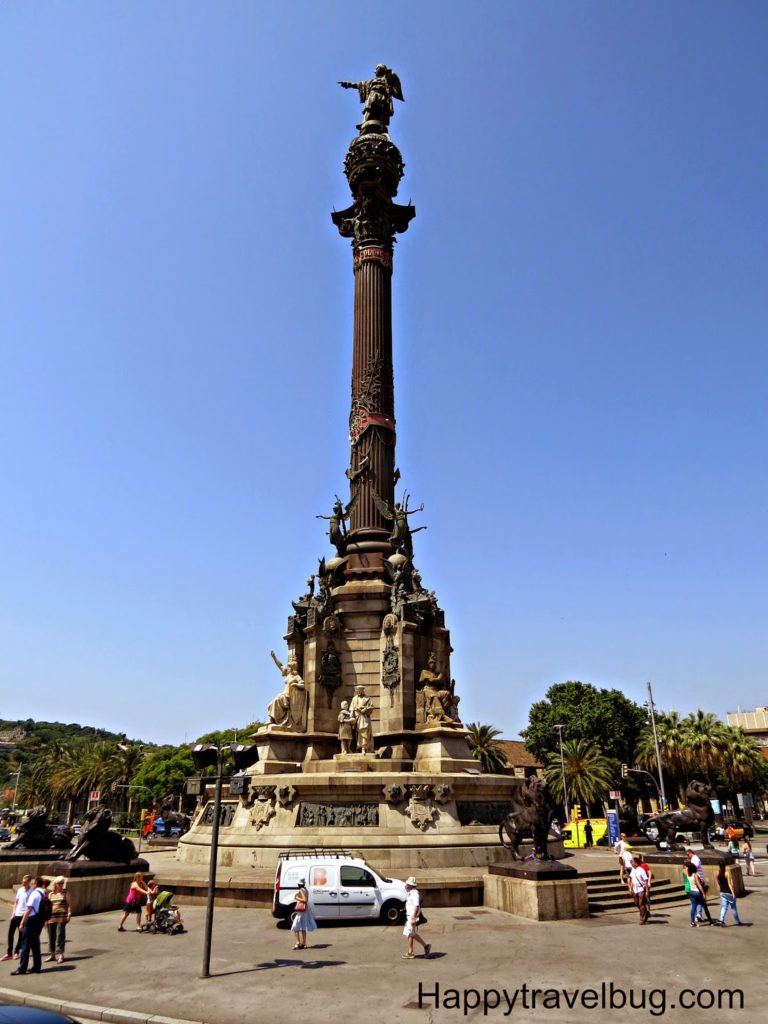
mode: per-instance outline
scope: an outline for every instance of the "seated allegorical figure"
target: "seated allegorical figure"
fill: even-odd
[[[299,673],[295,655],[289,655],[287,667],[283,665],[272,650],[271,656],[284,678],[284,690],[269,703],[267,710],[270,723],[282,729],[299,732],[306,731],[307,725],[308,695],[305,684]]]
[[[459,725],[458,707],[459,699],[454,694],[452,684],[447,686],[444,673],[437,671],[437,661],[434,652],[430,652],[426,668],[422,670],[419,679],[419,692],[418,697],[423,715],[423,723],[432,725],[441,724]]]

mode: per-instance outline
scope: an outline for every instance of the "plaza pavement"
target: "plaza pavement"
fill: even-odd
[[[687,906],[660,907],[642,930],[634,913],[555,923],[536,923],[479,907],[425,909],[428,920],[421,933],[434,946],[431,959],[401,960],[404,944],[400,928],[365,924],[321,926],[310,938],[311,949],[294,953],[291,935],[264,910],[219,908],[215,911],[210,979],[201,979],[205,907],[182,907],[188,934],[173,936],[117,932],[119,911],[77,918],[70,925],[67,958],[62,965],[44,964],[43,974],[12,977],[13,961],[0,964],[0,1002],[23,1000],[61,1010],[79,1019],[100,1019],[128,1024],[166,1024],[168,1018],[210,1024],[382,1022],[386,1024],[492,1020],[531,1022],[593,1021],[606,1012],[622,1021],[712,1021],[751,1024],[764,1020],[768,1003],[768,859],[758,860],[759,877],[748,880],[749,894],[738,902],[746,927],[690,929]],[[579,852],[570,862],[592,868],[615,867],[615,857],[606,851]],[[717,989],[742,989],[745,1006],[734,1009],[717,1008]],[[700,1008],[683,1009],[679,1004],[681,989],[702,992]],[[619,1007],[620,989],[637,1004],[645,997],[645,1008]],[[720,902],[713,898],[709,904],[714,917]],[[556,991],[534,997],[532,988]],[[435,989],[440,991],[440,1006],[435,1008]]]

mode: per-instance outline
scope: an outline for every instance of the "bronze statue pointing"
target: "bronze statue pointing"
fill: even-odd
[[[360,82],[340,81],[339,84],[344,88],[357,88],[363,107],[363,120],[357,126],[361,133],[381,131],[387,133],[389,122],[394,112],[393,98],[404,101],[399,76],[385,65],[379,63],[375,69],[375,78]]]

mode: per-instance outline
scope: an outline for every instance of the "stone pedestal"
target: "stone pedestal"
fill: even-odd
[[[293,732],[266,726],[253,736],[253,740],[260,758],[248,773],[255,775],[289,773],[295,772],[300,764],[306,759],[311,760],[322,756],[330,757],[335,744],[335,737],[324,734]]]
[[[417,748],[414,766],[415,770],[427,772],[462,771],[469,770],[474,773],[478,771],[479,763],[472,755],[467,740],[468,732],[463,727],[455,728],[436,726],[418,731]]]
[[[80,860],[76,861],[57,861],[49,864],[45,876],[51,878],[61,875],[65,877],[73,915],[81,915],[119,909],[123,905],[135,873],[139,871],[143,872],[146,880],[152,877],[147,860],[136,858],[129,864],[125,865],[99,861]]]
[[[537,921],[549,921],[588,917],[589,913],[586,881],[579,879],[576,870],[558,862],[523,861],[513,865],[492,865],[484,878],[484,905],[488,907]]]
[[[379,761],[374,754],[350,753],[346,754],[340,753],[333,756],[333,770],[341,772],[354,772],[377,771],[381,771],[381,766]]]
[[[48,849],[38,850],[19,848],[17,849],[0,851],[0,888],[6,890],[19,885],[24,874],[47,877],[51,859],[64,854],[67,852]]]

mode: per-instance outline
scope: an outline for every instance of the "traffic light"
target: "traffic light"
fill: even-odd
[[[627,778],[628,772],[628,765],[624,763],[622,763],[621,768],[621,777],[623,778]]]
[[[572,820],[576,821],[581,818],[581,809],[580,804],[574,804],[572,808]]]

